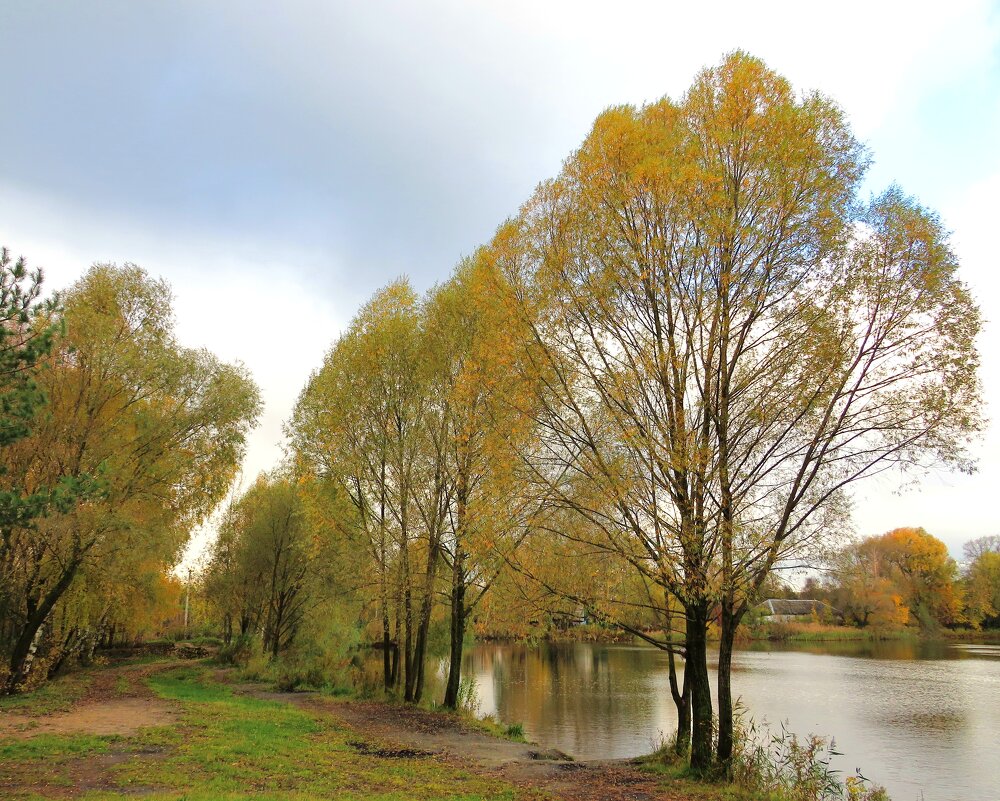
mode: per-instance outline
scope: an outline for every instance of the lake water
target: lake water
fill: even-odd
[[[887,787],[894,801],[1000,801],[1000,646],[983,644],[891,643],[837,643],[784,647],[762,646],[736,652],[732,688],[754,719],[775,728],[785,721],[790,732],[833,737],[842,755],[834,758],[833,767],[848,773],[858,768],[865,776]],[[507,723],[522,722],[527,738],[582,758],[624,758],[647,753],[675,731],[675,712],[669,693],[666,655],[650,647],[595,644],[524,645],[480,644],[469,651],[465,664],[466,675],[475,679],[481,714],[493,713]]]

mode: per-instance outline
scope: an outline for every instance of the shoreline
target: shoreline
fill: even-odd
[[[57,704],[31,703],[43,699],[29,693],[9,731],[0,731],[0,797],[24,800],[100,797],[104,801],[141,796],[156,801],[236,801],[258,796],[313,801],[333,798],[432,801],[461,798],[467,801],[633,801],[637,799],[683,801],[750,801],[754,797],[722,784],[694,782],[666,764],[639,760],[576,760],[543,745],[504,738],[455,714],[392,701],[338,698],[319,691],[276,692],[269,683],[244,682],[236,670],[200,661],[159,660],[138,665],[114,665],[92,669],[56,691]],[[105,728],[108,716],[95,717],[95,710],[111,711],[129,709],[128,726]]]
[[[793,624],[771,624],[772,626],[791,627],[789,631],[769,629],[743,633],[736,640],[737,647],[757,643],[816,643],[855,642],[886,643],[894,642],[947,643],[963,642],[976,643],[1000,643],[1000,630],[953,630],[945,629],[935,632],[927,632],[916,629],[889,629],[883,630],[833,626],[791,623]],[[522,644],[526,645],[588,643],[597,644],[644,644],[640,638],[608,630],[605,635],[590,629],[574,635],[571,629],[554,636],[549,635],[536,637],[491,635],[475,638],[475,644]],[[717,642],[719,638],[710,631],[709,642]]]

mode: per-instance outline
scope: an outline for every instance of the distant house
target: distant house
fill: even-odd
[[[764,621],[777,622],[802,621],[808,618],[818,617],[837,618],[841,613],[836,609],[823,601],[803,599],[769,599],[759,604],[756,608]]]

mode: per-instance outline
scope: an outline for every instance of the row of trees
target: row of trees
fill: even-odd
[[[419,702],[433,620],[446,618],[450,651],[446,705],[458,702],[462,649],[470,621],[502,608],[583,616],[628,630],[670,653],[670,691],[678,712],[677,746],[698,773],[729,766],[734,746],[730,667],[735,634],[775,567],[838,547],[855,481],[886,471],[918,472],[932,465],[969,469],[964,447],[980,428],[976,341],[980,321],[937,217],[895,188],[864,203],[858,193],[868,160],[836,105],[818,93],[799,94],[757,59],[736,52],[700,74],[682,98],[603,112],[581,146],[450,280],[420,298],[406,281],[392,282],[364,307],[310,379],[288,424],[289,460],[228,506],[204,576],[205,591],[227,636],[258,636],[272,656],[321,633],[336,609],[348,608],[355,632],[374,632],[382,651],[382,685]],[[161,579],[191,530],[224,497],[242,456],[245,434],[259,411],[258,391],[243,370],[177,344],[167,288],[134,267],[95,266],[59,300],[41,302],[40,279],[3,252],[0,289],[0,643],[6,692],[23,686],[132,620],[139,585],[150,599],[170,589]],[[844,576],[907,587],[907,613],[949,614],[947,563],[920,530],[899,530],[842,553]],[[718,617],[720,628],[716,730],[708,665],[708,626]],[[992,548],[970,568],[970,586],[988,587],[997,569]],[[996,614],[996,598],[983,590],[975,602],[984,618]]]
[[[96,265],[61,297],[41,302],[41,272],[28,273],[23,260],[13,262],[5,249],[0,260],[0,448],[2,455],[0,489],[0,691],[12,692],[44,678],[68,659],[88,656],[97,642],[132,629],[178,594],[177,581],[167,576],[190,532],[223,497],[243,456],[245,435],[259,412],[258,390],[241,367],[224,364],[207,351],[182,348],[174,337],[169,288],[134,266]]]
[[[419,701],[429,626],[440,598],[449,611],[451,650],[447,703],[455,704],[466,621],[497,601],[532,608],[555,607],[631,630],[671,654],[671,693],[678,710],[677,743],[697,773],[728,766],[733,752],[732,649],[738,627],[776,566],[836,547],[848,515],[852,482],[887,471],[915,473],[935,464],[969,470],[964,448],[981,427],[975,341],[980,322],[938,218],[895,187],[865,203],[858,193],[868,160],[836,105],[818,93],[799,94],[757,59],[736,52],[700,74],[682,99],[608,109],[564,165],[449,281],[421,300],[404,280],[389,285],[367,304],[309,382],[289,424],[292,481],[366,603],[363,619],[378,630],[383,652],[383,684]],[[709,622],[720,616],[717,731],[707,662]],[[685,661],[681,680],[674,655]]]
[[[296,468],[307,480],[318,511],[356,557],[357,575],[369,592],[371,616],[378,622],[383,658],[383,684],[387,690],[400,685],[404,699],[418,701],[422,696],[429,629],[437,598],[444,597],[448,606],[451,649],[445,704],[454,707],[458,700],[462,649],[468,620],[503,567],[506,555],[524,535],[533,500],[516,489],[515,458],[530,429],[510,405],[519,389],[499,370],[492,370],[487,352],[498,321],[482,294],[490,290],[480,265],[470,260],[450,280],[420,300],[405,281],[396,282],[377,294],[335,345],[302,394],[289,427]]]
[[[1000,623],[1000,536],[987,536],[970,541],[964,546],[966,561],[965,570],[961,571],[943,543],[921,528],[898,528],[879,536],[872,536],[846,546],[831,556],[829,571],[822,580],[809,579],[799,596],[826,601],[842,614],[845,624],[886,629],[917,626],[925,630],[956,626],[994,627]]]

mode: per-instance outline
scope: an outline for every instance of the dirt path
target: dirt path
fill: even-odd
[[[465,724],[456,717],[403,705],[366,701],[339,701],[314,693],[279,693],[265,691],[254,685],[238,685],[233,689],[261,699],[290,703],[331,718],[339,724],[355,731],[363,741],[375,746],[381,756],[409,755],[423,753],[460,764],[471,770],[495,775],[525,789],[540,790],[567,801],[684,801],[680,797],[664,792],[653,777],[640,771],[628,761],[576,761],[556,751],[546,751],[543,746],[500,739]]]
[[[228,682],[233,691],[261,699],[297,705],[331,728],[348,731],[348,744],[363,754],[379,760],[427,756],[478,774],[503,779],[525,791],[526,798],[551,798],[572,801],[686,801],[683,797],[665,791],[655,778],[627,762],[576,762],[558,752],[545,752],[541,746],[499,739],[466,723],[456,716],[391,703],[337,700],[317,693],[276,693],[258,684],[232,684],[232,670],[217,670],[214,678]],[[0,738],[20,739],[44,734],[132,735],[145,726],[180,725],[180,709],[154,695],[146,681],[152,674],[190,662],[174,660],[96,671],[83,694],[70,709],[46,714],[23,712],[0,714]],[[0,798],[9,790],[31,790],[52,797],[73,797],[87,790],[105,790],[140,795],[157,788],[134,786],[125,791],[112,779],[115,766],[131,760],[160,760],[168,755],[160,749],[138,750],[134,742],[123,741],[108,752],[66,762],[71,781],[63,785],[11,769],[5,776],[0,763]]]
[[[20,739],[41,734],[131,735],[143,727],[173,725],[179,718],[179,711],[153,694],[145,680],[152,674],[184,663],[177,661],[170,661],[99,670],[82,696],[69,710],[38,715],[27,711],[3,714],[0,718],[0,738]]]

